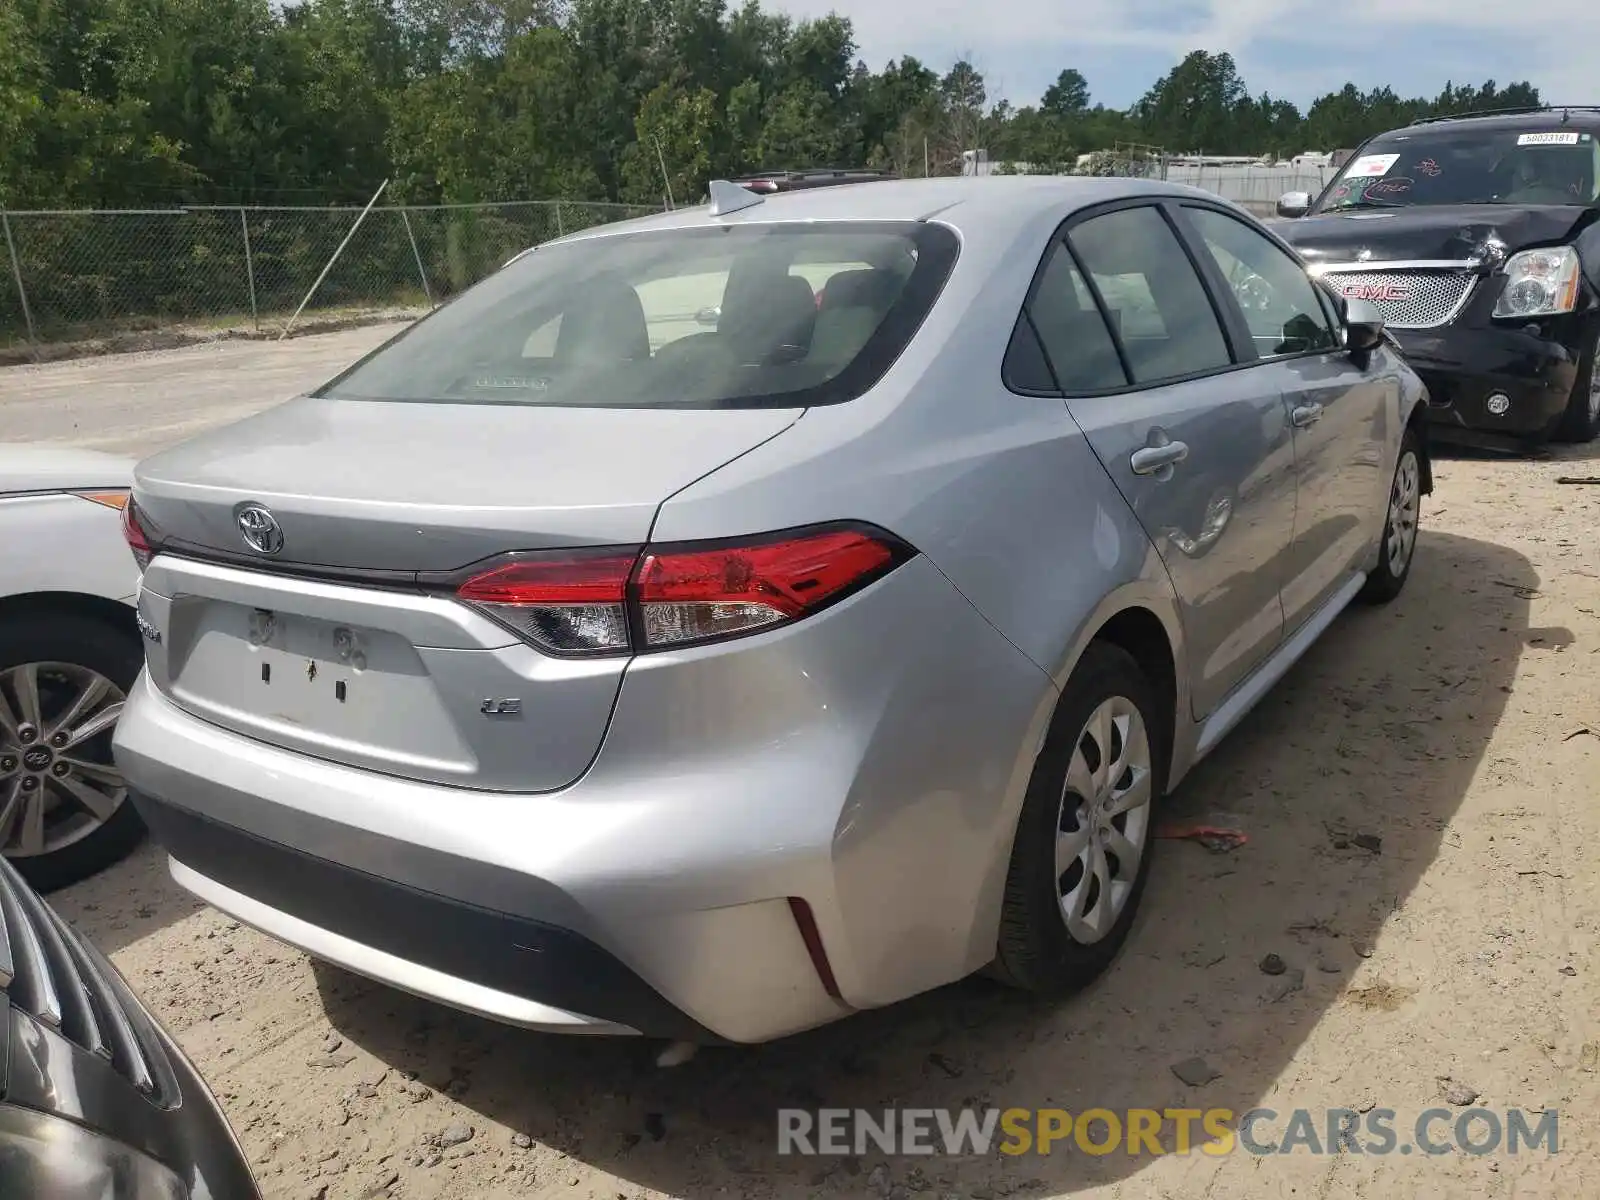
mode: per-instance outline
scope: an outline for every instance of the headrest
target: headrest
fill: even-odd
[[[747,364],[767,364],[780,355],[786,358],[800,357],[809,351],[817,316],[816,297],[805,279],[782,272],[770,272],[757,277],[746,276],[742,299],[731,307],[725,302],[719,330],[740,362]]]
[[[843,307],[865,307],[884,312],[893,305],[903,285],[901,279],[891,271],[868,268],[838,272],[830,278],[824,288],[819,309],[823,311]]]
[[[608,364],[649,358],[650,354],[648,331],[642,304],[636,291],[626,283],[612,280],[600,280],[587,285],[563,314],[555,354],[556,361],[577,360],[593,364]]]

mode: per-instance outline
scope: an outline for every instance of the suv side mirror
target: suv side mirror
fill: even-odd
[[[1367,354],[1379,347],[1384,339],[1385,322],[1381,313],[1371,301],[1357,298],[1346,299],[1344,306],[1344,323],[1347,349],[1356,354]]]
[[[1277,214],[1281,217],[1294,219],[1304,216],[1310,210],[1312,199],[1309,192],[1295,191],[1282,194],[1276,204]]]

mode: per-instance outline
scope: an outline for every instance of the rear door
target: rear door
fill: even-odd
[[[1241,368],[1240,356],[1198,272],[1160,205],[1139,203],[1097,210],[1070,223],[1035,285],[1029,310],[1073,415],[1165,562],[1181,605],[1188,646],[1195,717],[1203,718],[1279,645],[1284,635],[1280,592],[1293,531],[1294,502],[1293,451],[1280,388],[1251,368]]]
[[[1214,262],[1251,336],[1261,369],[1275,377],[1289,408],[1295,450],[1297,499],[1294,539],[1282,595],[1287,627],[1292,633],[1350,580],[1381,535],[1384,507],[1392,469],[1390,447],[1398,443],[1399,382],[1392,371],[1382,371],[1382,355],[1360,365],[1346,352],[1329,308],[1300,263],[1251,224],[1212,206],[1189,204],[1181,209],[1198,249]]]

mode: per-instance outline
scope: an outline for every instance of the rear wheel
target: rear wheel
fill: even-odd
[[[142,663],[142,645],[135,634],[93,617],[58,614],[13,618],[0,625],[0,851],[33,886],[45,892],[84,879],[126,856],[140,840],[144,830],[111,754],[112,731]]]
[[[1580,361],[1578,375],[1566,410],[1552,440],[1568,443],[1588,443],[1600,434],[1600,333],[1597,333],[1585,357]]]
[[[1154,802],[1165,786],[1167,717],[1157,709],[1151,685],[1127,651],[1105,643],[1090,645],[1067,687],[1036,765],[1016,831],[1001,920],[997,957],[990,972],[1012,986],[1044,994],[1069,992],[1088,984],[1109,966],[1130,931],[1148,878],[1153,847]]]
[[[1403,589],[1411,568],[1419,526],[1422,476],[1420,442],[1414,429],[1408,427],[1403,437],[1393,479],[1377,565],[1369,575],[1359,598],[1367,603],[1380,604],[1395,599]]]

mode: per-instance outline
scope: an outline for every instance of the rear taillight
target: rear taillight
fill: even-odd
[[[610,654],[626,652],[630,645],[626,600],[628,582],[637,557],[635,552],[612,553],[532,555],[512,559],[471,578],[457,590],[457,597],[486,613],[540,648],[559,654]]]
[[[155,542],[146,521],[132,500],[122,506],[122,526],[123,534],[141,572],[146,569],[155,552]]]
[[[515,556],[474,575],[455,590],[458,597],[544,650],[561,655],[623,654],[704,644],[793,623],[854,593],[891,571],[913,554],[907,546],[883,532],[857,526],[837,526],[736,541],[647,547],[641,551],[602,550],[579,553],[540,553]]]
[[[713,547],[646,550],[635,573],[643,649],[714,640],[798,619],[879,577],[897,562],[897,548],[889,541],[858,529],[806,533],[777,540]]]

